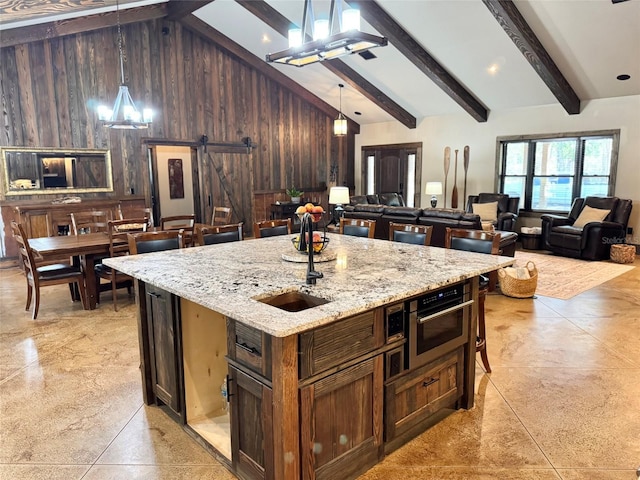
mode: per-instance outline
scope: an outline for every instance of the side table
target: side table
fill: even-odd
[[[541,234],[524,233],[520,233],[519,236],[522,242],[522,248],[529,250],[541,250],[542,238]]]

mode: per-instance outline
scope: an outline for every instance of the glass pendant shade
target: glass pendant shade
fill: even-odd
[[[334,121],[334,135],[337,136],[343,136],[347,134],[347,121],[345,117],[344,117],[342,113],[339,113],[338,117]]]

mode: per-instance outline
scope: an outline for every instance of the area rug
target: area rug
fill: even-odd
[[[548,254],[541,254],[525,251],[516,251],[517,266],[524,266],[529,261],[533,261],[538,271],[538,278],[536,294],[566,300],[620,275],[636,267],[635,266],[618,264],[611,261],[588,261],[562,257]]]

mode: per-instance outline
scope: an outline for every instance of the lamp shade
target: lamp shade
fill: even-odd
[[[426,183],[425,192],[426,194],[435,195],[441,195],[442,193],[442,183],[440,182],[428,182]]]
[[[350,200],[349,197],[349,187],[342,187],[337,186],[337,187],[330,187],[329,199],[328,204],[348,204]]]

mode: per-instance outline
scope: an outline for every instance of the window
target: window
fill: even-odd
[[[575,197],[612,195],[614,191],[619,135],[619,130],[603,132],[592,132],[578,135],[572,134],[553,136],[504,137],[498,139],[500,145],[498,174],[499,180],[499,192],[513,196],[520,196],[520,209],[535,211],[556,211],[568,212]]]

